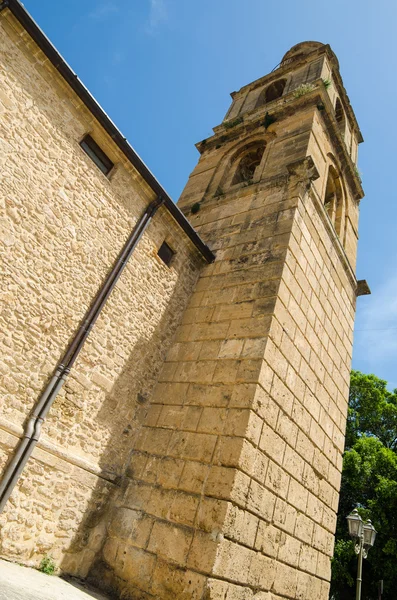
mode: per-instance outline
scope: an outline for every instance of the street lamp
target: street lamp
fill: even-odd
[[[362,567],[363,558],[367,558],[368,552],[369,550],[374,544],[376,536],[376,531],[370,520],[363,522],[357,510],[355,508],[351,514],[347,516],[349,534],[352,538],[357,540],[355,547],[355,551],[358,556],[357,583],[356,588],[356,600],[361,600]]]

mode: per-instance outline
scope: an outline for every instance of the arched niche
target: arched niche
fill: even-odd
[[[238,188],[260,179],[262,171],[263,160],[266,148],[266,142],[261,135],[253,139],[241,141],[235,144],[222,158],[218,164],[213,177],[206,191],[206,197],[220,197],[231,188]],[[236,176],[239,166],[243,160],[242,166],[251,164],[245,176],[241,177],[242,173]],[[246,156],[254,152],[251,163],[251,158]],[[251,176],[253,170],[253,176],[251,180],[244,177]],[[236,177],[236,183],[233,182]]]
[[[343,191],[340,178],[334,166],[330,165],[329,167],[326,188],[324,199],[324,206],[339,238],[342,240],[344,231],[345,219],[345,207]]]
[[[346,124],[346,120],[344,111],[341,103],[339,99],[340,98],[337,98],[335,106],[335,114],[336,120],[338,124],[339,129],[343,137],[345,136]]]
[[[242,153],[236,161],[237,165],[235,169],[231,183],[233,185],[240,183],[253,181],[257,167],[260,165],[265,149],[265,143],[263,142],[253,146],[252,146]]]
[[[287,79],[279,79],[274,82],[264,89],[259,96],[256,107],[263,105],[277,99],[277,98],[281,97],[284,91],[286,84]]]

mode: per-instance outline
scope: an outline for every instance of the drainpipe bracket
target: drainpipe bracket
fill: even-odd
[[[32,439],[32,438],[34,434],[37,417],[33,416],[28,420],[27,425],[23,437],[30,439]]]
[[[151,202],[147,209],[146,213],[150,219],[155,214],[160,206],[162,206],[165,202],[165,198],[161,197],[163,196],[158,196],[155,200]]]
[[[33,437],[32,435],[32,438],[33,440],[38,441],[40,437],[41,433],[42,426],[44,419],[40,418],[36,421]]]

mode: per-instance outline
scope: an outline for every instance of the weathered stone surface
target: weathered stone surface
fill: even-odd
[[[91,577],[124,599],[271,600],[326,600],[328,594],[347,405],[356,287],[354,272],[360,187],[353,170],[359,133],[328,46],[308,46],[303,56],[236,93],[226,120],[200,148],[201,158],[178,203],[217,255],[215,263],[207,265],[162,209],[141,240],[47,420],[42,439],[0,521],[0,552],[27,564],[50,552],[65,571]],[[3,402],[0,418],[0,459],[2,467],[18,441],[25,419],[130,230],[152,197],[146,185],[61,79],[31,44],[7,11],[0,16],[0,46],[5,64],[0,76],[2,194],[0,240],[6,252],[0,325],[8,334],[0,341]],[[79,142],[89,130],[117,166],[107,179],[80,149]],[[169,270],[155,253],[165,238],[177,252]],[[281,77],[282,96],[267,99],[267,85]],[[337,93],[347,111],[342,125],[334,116]],[[306,96],[295,92],[303,82],[312,84]],[[327,91],[320,78],[332,78],[333,84]],[[191,216],[191,205],[200,201],[200,210]]]
[[[139,508],[155,522],[149,541],[138,546],[148,560],[156,559],[172,567],[207,575],[205,599],[274,600],[283,598],[327,600],[340,474],[342,443],[347,404],[356,285],[354,275],[357,205],[350,187],[344,186],[343,210],[350,215],[337,237],[336,215],[327,214],[323,205],[332,151],[343,161],[350,161],[346,147],[338,147],[320,117],[315,100],[302,102],[292,94],[284,99],[296,108],[279,107],[279,116],[269,132],[264,132],[261,119],[267,107],[251,112],[243,105],[244,127],[239,120],[232,128],[215,128],[216,134],[200,150],[202,155],[178,203],[189,217],[191,204],[200,201],[200,211],[191,217],[201,235],[217,252],[216,262],[203,269],[154,390],[150,412],[131,463],[147,457],[146,466],[133,476],[129,496],[115,499],[114,521],[125,505]],[[234,183],[240,155],[259,143],[267,145],[250,181]],[[316,51],[309,73],[323,73],[330,68],[329,57]],[[289,90],[302,81],[303,73],[290,68]],[[173,472],[164,477],[162,464],[175,460]],[[158,575],[144,586],[145,592],[153,595]],[[106,560],[107,569],[117,569],[118,556]],[[127,554],[130,547],[119,537],[118,542]],[[160,598],[168,597],[164,590],[158,593]],[[121,584],[114,579],[115,588],[122,589]]]
[[[0,14],[0,108],[0,158],[2,178],[0,198],[0,250],[3,256],[0,295],[0,359],[0,467],[4,466],[23,431],[21,427],[65,349],[134,224],[154,195],[130,164],[39,51],[8,11]],[[85,575],[103,542],[104,528],[103,515],[125,463],[142,420],[147,418],[147,401],[202,263],[196,249],[164,209],[160,209],[135,251],[48,416],[40,442],[0,520],[0,555],[37,565],[44,553],[51,553],[66,571]],[[116,165],[109,179],[104,176],[78,145],[88,130]],[[156,252],[165,238],[176,251],[171,267],[165,267]],[[136,531],[137,540],[143,541],[145,533]]]

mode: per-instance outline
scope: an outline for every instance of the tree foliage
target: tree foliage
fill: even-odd
[[[346,435],[346,449],[352,448],[359,437],[364,435],[377,437],[388,449],[397,450],[397,395],[396,390],[392,393],[387,390],[387,382],[378,378],[374,375],[365,375],[358,371],[352,371],[349,398],[349,406]]]
[[[366,375],[356,371],[352,371],[346,441],[346,450],[344,455],[341,490],[334,557],[332,569],[331,597],[335,600],[346,600],[354,598],[354,594],[357,564],[353,541],[348,537],[346,517],[356,506],[364,520],[370,517],[378,533],[375,545],[370,551],[363,569],[363,579],[362,600],[378,600],[377,583],[379,579],[384,579],[384,593],[381,600],[395,600],[397,587],[397,397],[396,390],[392,393],[387,390],[387,383],[373,375]]]

